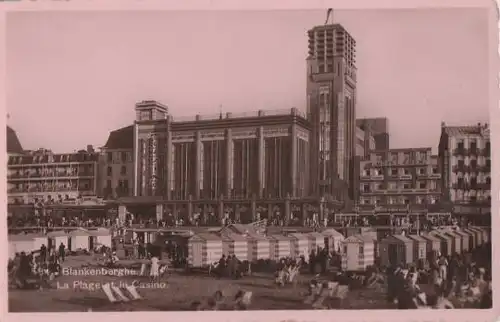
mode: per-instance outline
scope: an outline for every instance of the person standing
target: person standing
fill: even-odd
[[[59,246],[59,250],[58,248],[59,253],[59,257],[61,260],[61,262],[64,262],[65,260],[65,245],[61,242]]]
[[[154,256],[151,259],[151,263],[150,274],[151,280],[154,282],[158,281],[159,277],[159,261],[158,257]]]

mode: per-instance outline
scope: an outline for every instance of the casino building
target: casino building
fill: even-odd
[[[220,218],[227,215],[236,220],[246,222],[286,213],[302,220],[309,212],[318,213],[320,221],[336,210],[345,209],[353,206],[356,177],[356,126],[355,113],[356,89],[355,41],[340,24],[331,24],[312,28],[308,33],[309,47],[307,62],[307,113],[295,108],[279,111],[263,111],[242,115],[228,113],[210,117],[198,115],[188,120],[177,119],[169,113],[167,107],[156,101],[143,101],[136,104],[136,119],[133,125],[112,132],[103,150],[101,165],[105,172],[100,184],[102,194],[115,197],[121,218],[128,212],[145,214],[148,218],[155,214],[158,220],[168,214],[190,218],[195,214],[215,214]],[[127,189],[120,189],[122,198],[116,192],[118,182]],[[116,164],[114,155],[123,155]],[[128,168],[133,163],[133,178]],[[128,139],[117,138],[118,132]],[[118,174],[114,167],[125,170]],[[132,152],[131,158],[125,155]]]

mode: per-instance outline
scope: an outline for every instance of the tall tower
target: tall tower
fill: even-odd
[[[354,169],[356,122],[355,116],[356,94],[355,39],[339,24],[327,24],[322,26],[317,26],[308,31],[309,47],[307,62],[307,113],[313,127],[311,145],[311,175],[312,191],[319,195],[338,195],[340,187],[348,192],[352,200],[353,192],[353,175]]]

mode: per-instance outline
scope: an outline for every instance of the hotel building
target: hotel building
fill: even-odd
[[[97,175],[97,154],[89,147],[87,151],[82,150],[75,153],[65,154],[55,154],[50,151],[42,149],[35,151],[9,155],[7,169],[7,182],[8,204],[32,204],[41,201],[48,203],[56,203],[74,199],[84,196],[90,196],[95,195],[96,191]]]
[[[441,177],[437,157],[431,155],[431,148],[409,148],[407,149],[393,149],[382,151],[370,151],[369,157],[361,162],[360,189],[359,203],[360,210],[372,211],[376,208],[383,211],[404,212],[410,209],[426,209],[428,205],[437,203],[441,195],[440,183]]]
[[[454,212],[465,215],[470,214],[482,214],[491,212],[491,154],[490,131],[488,124],[480,124],[468,126],[448,126],[442,122],[441,131],[441,135],[439,145],[439,160],[443,175],[441,182],[443,189],[443,198],[454,205]]]
[[[129,196],[133,196],[134,190],[134,158],[133,154],[134,140],[134,126],[132,125],[111,132],[105,145],[101,148],[101,152],[99,156],[99,168],[98,195],[106,199],[112,199]]]

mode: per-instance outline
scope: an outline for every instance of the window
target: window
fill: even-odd
[[[120,170],[121,175],[126,175],[127,173],[127,167],[125,166],[121,166],[121,172]]]
[[[438,168],[437,167],[433,167],[432,169],[432,173],[434,174],[438,174]]]
[[[459,189],[463,187],[464,185],[464,178],[458,178],[457,183]]]
[[[425,257],[425,250],[423,248],[419,247],[419,250],[418,255],[420,259],[426,258]]]
[[[471,177],[470,180],[471,188],[474,189],[476,188],[477,182],[477,178],[475,177]]]
[[[470,196],[469,198],[470,202],[476,202],[477,201],[477,197],[475,196]]]
[[[112,168],[113,167],[109,166],[107,168],[107,176],[112,176]]]
[[[471,168],[474,168],[474,170],[477,166],[477,160],[475,159],[471,160],[470,159],[470,164]]]
[[[458,166],[459,168],[463,168],[464,166],[464,160],[458,160]]]
[[[485,149],[488,153],[490,150],[490,141],[487,141],[485,145]]]
[[[477,149],[477,141],[478,140],[474,139],[472,140],[471,140],[470,144],[470,148],[473,152],[474,151]]]
[[[426,169],[424,168],[419,168],[419,173],[420,175],[424,175],[426,173]]]
[[[393,176],[397,176],[398,172],[397,168],[391,168],[391,175]]]
[[[491,184],[491,178],[490,177],[486,177],[486,184]]]
[[[419,182],[419,188],[422,189],[426,189],[427,187],[427,183],[425,182]]]
[[[486,159],[486,167],[490,168],[491,166],[491,159]]]
[[[369,184],[364,184],[363,187],[363,192],[367,193],[370,192],[370,188]]]
[[[404,171],[404,175],[409,175],[410,173],[409,169],[406,169],[405,167]]]
[[[377,190],[383,190],[384,188],[383,184],[377,184]]]
[[[359,255],[360,257],[364,257],[364,247],[365,246],[361,245],[359,247]]]
[[[107,152],[107,160],[110,164],[113,160],[113,153],[111,152]]]
[[[363,173],[364,176],[370,176],[370,170],[368,169],[366,170],[364,170]]]
[[[405,205],[409,205],[410,201],[410,200],[405,198],[403,201],[403,202]]]
[[[461,140],[457,143],[457,149],[461,150],[464,149],[464,142],[465,141]]]
[[[403,188],[406,189],[411,189],[411,184],[407,183],[404,183]]]
[[[126,163],[128,161],[127,158],[128,160],[127,156],[127,152],[121,152],[121,159],[122,163]]]
[[[346,253],[347,255],[347,245],[344,245],[343,250],[345,255]]]

